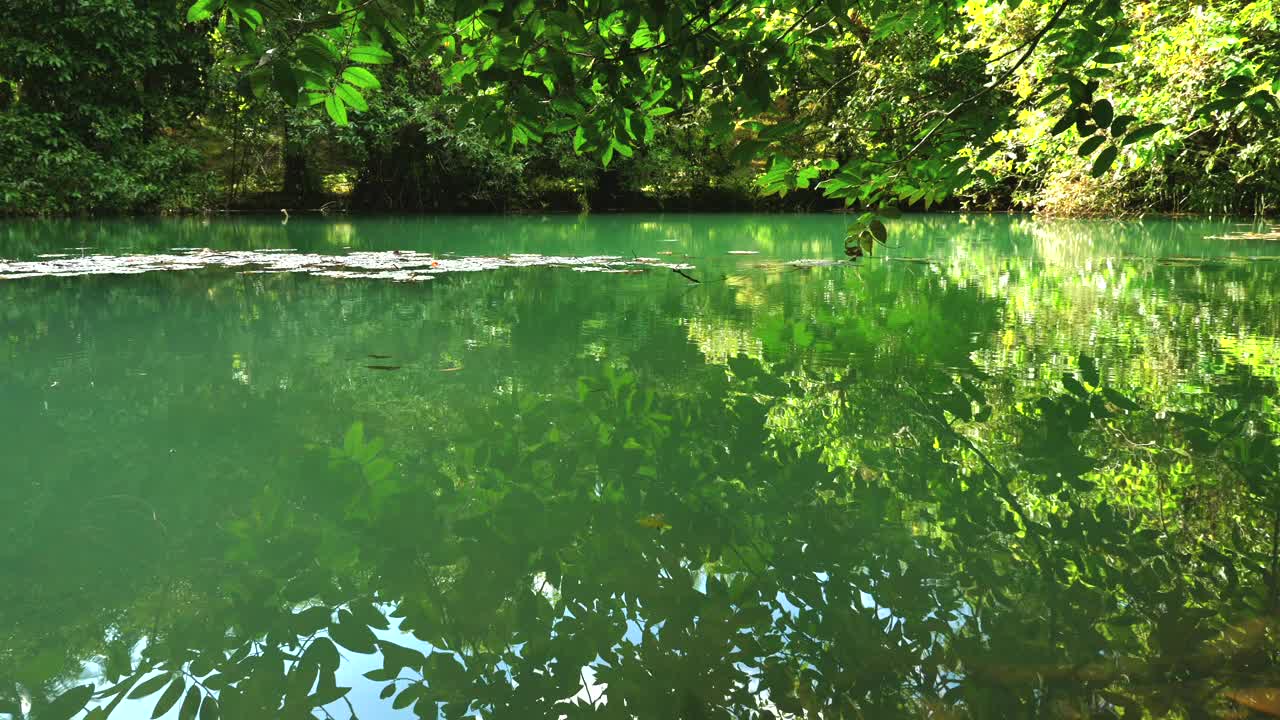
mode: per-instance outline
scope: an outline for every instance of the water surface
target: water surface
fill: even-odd
[[[1056,222],[1001,216],[915,216],[890,223],[890,246],[855,264],[841,262],[844,219],[837,216],[628,216],[529,218],[360,218],[19,222],[0,224],[0,264],[155,254],[287,251],[327,256],[409,253],[458,262],[525,254],[560,260],[415,278],[333,278],[247,266],[0,280],[0,580],[0,717],[29,705],[38,719],[87,705],[127,718],[170,717],[719,717],[1224,717],[1277,711],[1277,381],[1280,377],[1280,243],[1210,238],[1244,229],[1226,221]],[[579,272],[571,259],[611,255],[625,272]]]

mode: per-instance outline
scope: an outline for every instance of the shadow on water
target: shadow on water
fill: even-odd
[[[780,273],[761,271],[691,289],[677,278],[556,275],[529,269],[476,274],[424,288],[279,276],[169,275],[26,280],[1,286],[0,413],[5,472],[0,501],[10,515],[0,559],[0,713],[129,717],[551,717],[1234,717],[1276,714],[1279,419],[1275,268],[1233,265],[1220,270],[1099,259],[1064,236],[992,246],[956,227],[952,254],[923,265],[884,263]],[[370,357],[398,367],[398,372],[369,372]]]

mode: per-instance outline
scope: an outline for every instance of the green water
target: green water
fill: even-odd
[[[517,254],[643,257],[688,264],[696,284],[662,266],[611,274],[551,266],[446,273],[414,283],[244,272],[234,268],[0,280],[0,718],[29,703],[38,720],[89,707],[147,719],[158,704],[172,718],[400,717],[875,718],[1233,717],[1277,699],[1260,688],[1280,687],[1276,617],[1280,324],[1280,243],[1206,237],[1245,229],[1210,221],[1054,222],[999,216],[923,216],[894,221],[882,256],[824,268],[787,263],[842,258],[843,220],[835,216],[675,216],[522,218],[182,220],[0,224],[0,259],[40,263],[42,254],[117,256],[195,248],[308,252],[415,251],[460,257]]]

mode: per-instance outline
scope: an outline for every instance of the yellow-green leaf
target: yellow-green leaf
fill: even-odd
[[[343,126],[348,125],[348,119],[346,109],[341,100],[335,95],[327,95],[324,100],[326,111],[336,124]]]

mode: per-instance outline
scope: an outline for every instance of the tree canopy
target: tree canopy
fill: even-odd
[[[356,167],[329,187],[356,185],[353,198],[368,205],[413,206],[425,193],[414,157],[439,158],[433,174],[475,179],[464,184],[502,206],[520,203],[519,176],[545,177],[567,193],[619,183],[650,194],[725,184],[742,167],[757,193],[814,197],[865,208],[928,208],[954,197],[1004,207],[1048,207],[1061,212],[1122,212],[1133,209],[1254,210],[1278,192],[1271,181],[1277,118],[1277,20],[1274,0],[1220,0],[1195,8],[1165,0],[905,2],[730,2],[674,1],[479,2],[222,0],[115,0],[93,12],[77,11],[45,24],[52,8],[32,2],[1,20],[0,107],[22,153],[35,159],[5,185],[10,210],[40,210],[50,196],[71,210],[111,178],[72,189],[63,174],[95,167],[73,148],[134,168],[128,148],[149,148],[155,164],[178,156],[156,151],[158,139],[197,155],[224,176],[226,203],[265,168],[279,163],[288,197],[318,193],[325,167]],[[155,191],[116,199],[124,209],[158,202]],[[86,33],[105,24],[112,29],[103,42]],[[180,177],[177,165],[150,176]],[[99,122],[85,125],[83,113],[98,113]],[[861,226],[875,239],[869,216]]]

